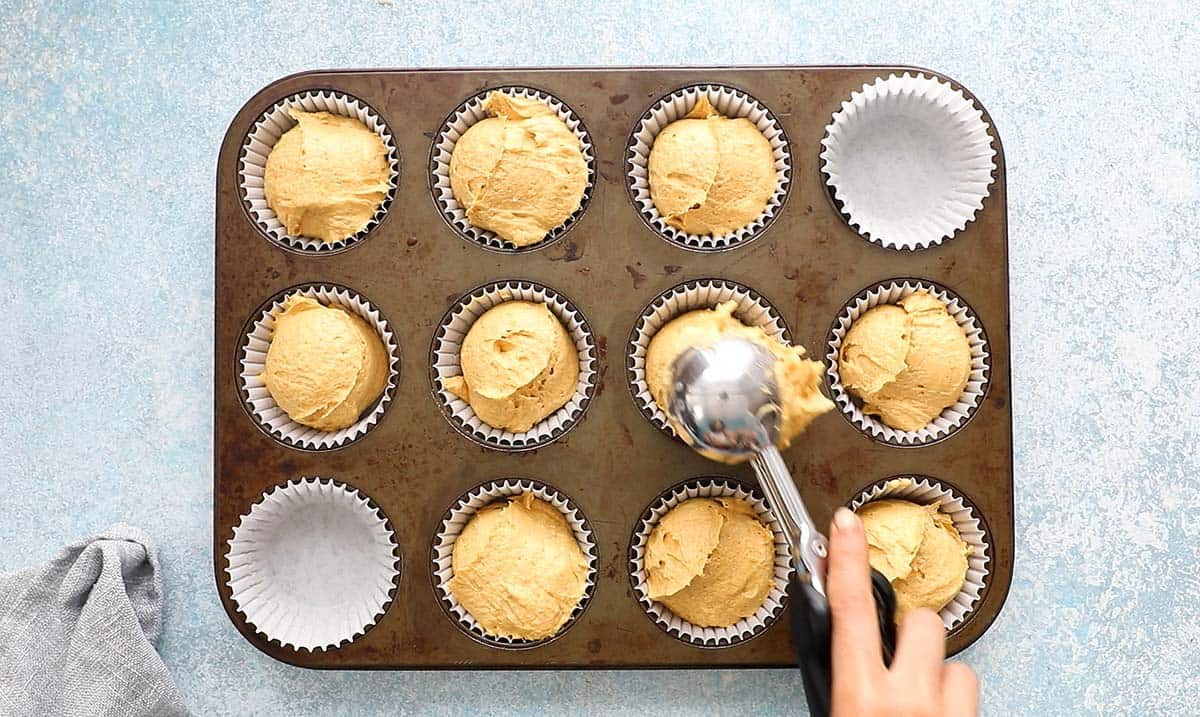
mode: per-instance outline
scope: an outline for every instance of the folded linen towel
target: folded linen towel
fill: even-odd
[[[148,536],[138,529],[120,523],[99,534],[66,546],[48,564],[0,575],[0,715],[32,715],[128,717],[188,715],[166,667],[154,648],[161,627],[162,585],[156,550]]]

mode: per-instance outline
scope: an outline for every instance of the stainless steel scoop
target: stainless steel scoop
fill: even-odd
[[[674,360],[668,410],[685,441],[702,455],[722,462],[750,458],[764,493],[786,536],[796,569],[806,571],[814,588],[824,595],[825,562],[828,552],[827,540],[814,523],[776,445],[782,420],[779,390],[774,371],[775,358],[767,348],[743,339],[726,339],[704,348],[690,348]]]
[[[721,461],[750,458],[768,502],[787,539],[795,569],[790,587],[793,643],[795,647],[811,716],[825,717],[831,709],[831,627],[829,606],[825,596],[827,539],[815,525],[776,445],[782,421],[780,389],[776,377],[774,355],[763,346],[741,339],[725,339],[704,348],[690,348],[673,361],[668,410],[683,439],[702,455]],[[889,664],[895,647],[895,596],[887,579],[872,569],[872,583],[884,662]]]

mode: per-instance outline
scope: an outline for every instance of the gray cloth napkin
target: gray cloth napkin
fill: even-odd
[[[143,715],[168,716],[189,714],[154,646],[161,626],[162,588],[156,549],[145,532],[121,523],[99,534],[67,546],[46,565],[0,575],[0,715],[27,715],[131,717]]]

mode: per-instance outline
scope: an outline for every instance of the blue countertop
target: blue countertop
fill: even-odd
[[[1015,579],[1006,606],[994,626],[960,658],[980,672],[986,714],[1200,714],[1197,595],[1200,591],[1200,456],[1195,427],[1200,419],[1200,100],[1196,5],[1166,1],[1141,14],[1077,2],[1058,9],[1000,3],[906,4],[801,2],[679,3],[652,13],[636,1],[600,4],[351,2],[324,9],[311,2],[191,3],[0,4],[0,171],[7,189],[0,207],[0,292],[8,315],[0,327],[0,571],[46,560],[63,543],[121,520],[146,528],[161,545],[167,603],[160,651],[196,714],[395,714],[798,713],[804,700],[796,673],[783,671],[474,673],[311,672],[274,662],[239,637],[218,603],[211,570],[213,187],[217,147],[233,114],[257,89],[277,77],[308,68],[391,66],[908,63],[938,69],[961,81],[986,104],[1005,143],[1009,185],[1017,543]]]

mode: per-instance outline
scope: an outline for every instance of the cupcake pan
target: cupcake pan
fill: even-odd
[[[468,492],[450,508],[442,522],[431,549],[432,573],[435,591],[445,611],[472,637],[487,645],[510,649],[525,649],[543,645],[561,636],[576,622],[591,600],[595,591],[597,570],[597,550],[594,535],[584,515],[572,501],[551,487],[537,481],[518,478],[509,478],[488,482]],[[532,640],[500,637],[488,633],[455,598],[448,584],[454,573],[452,565],[453,549],[458,536],[478,511],[487,505],[514,497],[530,492],[536,497],[551,504],[561,512],[573,531],[581,551],[588,560],[589,572],[584,594],[569,619],[555,635],[541,640]]]
[[[953,240],[916,252],[894,251],[863,240],[830,198],[820,166],[821,141],[834,113],[863,86],[911,67],[759,68],[318,72],[289,77],[262,90],[233,118],[217,164],[214,383],[214,567],[220,597],[236,628],[257,648],[278,659],[307,667],[335,669],[737,667],[794,665],[786,608],[755,638],[711,649],[685,643],[648,618],[630,584],[628,546],[646,508],[683,479],[720,473],[753,485],[749,466],[721,467],[703,459],[648,420],[629,389],[626,349],[644,308],[678,285],[714,278],[748,287],[775,309],[793,341],[823,359],[831,325],[864,288],[905,276],[946,288],[966,301],[987,333],[987,386],[969,420],[947,437],[916,447],[892,446],[837,416],[822,417],[785,456],[816,520],[823,523],[865,487],[892,475],[928,475],[968,499],[988,530],[988,572],[983,593],[946,639],[949,652],[959,652],[987,630],[1004,601],[1011,578],[1013,537],[1007,269],[1004,155],[993,131],[995,171],[982,207]],[[284,98],[319,89],[357,98],[387,121],[399,158],[427,158],[443,123],[465,100],[491,87],[536,87],[568,104],[592,137],[597,169],[589,207],[562,238],[534,252],[493,252],[463,239],[448,225],[423,173],[403,172],[385,221],[343,251],[310,256],[269,240],[243,202],[241,157],[244,141],[260,117]],[[231,598],[228,545],[239,522],[268,491],[302,476],[331,476],[371,498],[387,517],[404,564],[390,604],[364,634],[330,649],[300,650],[260,633]],[[583,420],[553,442],[521,452],[486,448],[464,436],[447,420],[430,380],[428,352],[448,312],[473,288],[517,279],[561,292],[585,317],[595,345],[595,389]],[[428,554],[450,506],[475,487],[504,476],[527,476],[562,492],[588,517],[596,548],[595,593],[586,610],[557,638],[533,649],[506,649],[475,640],[443,609]],[[631,132],[655,103],[679,89],[701,84],[739,88],[770,112],[787,135],[792,159],[790,192],[763,236],[723,252],[701,252],[664,240],[646,223],[629,195],[626,152]],[[306,450],[264,430],[242,394],[242,346],[260,312],[291,288],[309,286],[350,287],[384,317],[405,362],[383,417],[364,435],[333,450]]]

